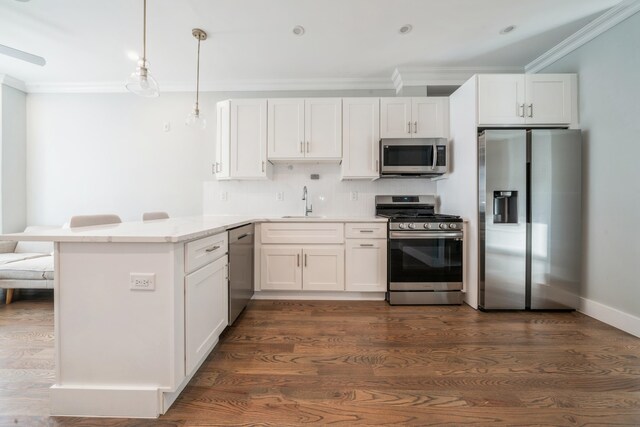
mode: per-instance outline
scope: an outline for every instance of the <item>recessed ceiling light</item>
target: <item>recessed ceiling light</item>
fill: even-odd
[[[294,27],[292,31],[294,35],[298,36],[302,36],[305,32],[304,26],[298,25]]]
[[[401,26],[399,30],[400,34],[407,34],[411,32],[413,27],[409,24],[408,24]]]
[[[513,31],[516,27],[514,25],[510,25],[500,30],[499,34],[507,34]]]

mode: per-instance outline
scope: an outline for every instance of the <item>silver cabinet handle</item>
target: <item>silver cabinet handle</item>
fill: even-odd
[[[230,280],[230,263],[229,263],[225,265],[225,270],[226,275],[225,279],[228,280]]]
[[[375,163],[375,171],[378,172],[379,172],[379,160],[376,160]]]
[[[375,245],[373,244],[360,244],[361,247],[372,247]]]
[[[300,153],[301,153],[305,152],[303,150],[304,142],[302,141],[300,141]]]
[[[206,249],[205,251],[208,252],[212,252],[220,248],[220,247],[221,246],[217,245]]]
[[[518,110],[518,117],[525,117],[525,104],[518,104],[517,108]]]
[[[360,233],[373,233],[374,230],[360,230]]]
[[[300,267],[300,254],[297,254],[297,267]]]
[[[529,104],[528,106],[529,112],[528,117],[532,118],[533,116],[533,104]]]
[[[262,161],[262,171],[264,174],[265,170],[265,163],[266,162]]]
[[[309,153],[310,153],[310,143],[308,140],[306,143],[306,148],[307,148],[306,152]]]
[[[304,267],[307,267],[307,255],[305,252],[304,257]]]
[[[408,133],[411,133],[411,123],[409,120],[408,125]]]
[[[417,133],[417,129],[418,123],[416,120],[414,123],[414,133]]]

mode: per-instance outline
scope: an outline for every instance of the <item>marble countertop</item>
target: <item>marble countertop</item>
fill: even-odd
[[[250,223],[265,222],[387,222],[387,218],[367,217],[304,217],[300,216],[284,217],[215,216],[194,216],[147,221],[126,222],[115,224],[75,228],[61,228],[0,235],[0,240],[25,241],[82,242],[158,243],[174,243],[197,239],[222,232],[235,227]]]

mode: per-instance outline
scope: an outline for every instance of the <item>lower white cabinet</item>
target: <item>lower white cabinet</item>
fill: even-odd
[[[346,239],[346,290],[358,292],[386,292],[387,288],[387,243],[386,239]]]
[[[209,353],[218,341],[218,337],[227,325],[228,321],[228,291],[227,278],[228,258],[226,254],[221,258],[208,264],[185,277],[185,370],[187,376],[192,374],[196,370],[200,363]]]
[[[294,246],[284,245],[263,245],[261,249],[261,280],[260,286],[261,290],[344,290],[344,247],[340,245]]]

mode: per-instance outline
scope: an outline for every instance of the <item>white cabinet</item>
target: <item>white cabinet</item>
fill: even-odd
[[[215,172],[218,179],[265,179],[267,175],[267,99],[241,99],[224,101],[217,103],[217,138]]]
[[[272,162],[299,160],[312,161],[339,161],[342,157],[342,100],[338,98],[320,98],[294,99],[268,99],[268,134],[267,141],[268,159]]]
[[[184,259],[186,275],[184,280],[185,352],[185,376],[192,375],[218,341],[219,336],[228,323],[228,233],[224,232],[211,236],[188,242],[184,246]]]
[[[227,277],[228,259],[226,255],[217,260],[186,276],[185,284],[185,368],[187,376],[191,375],[209,353],[218,341],[218,337],[227,325],[228,321],[228,294]]]
[[[353,223],[346,225],[346,243],[345,247],[346,257],[346,274],[345,287],[347,291],[362,292],[386,292],[387,288],[387,223]]]
[[[263,245],[260,252],[261,266],[260,288],[263,290],[298,290],[302,289],[302,249],[297,246],[275,245]]]
[[[380,138],[417,138],[440,137],[448,138],[449,125],[448,120],[448,98],[444,97],[399,97],[395,98],[380,98]]]
[[[303,259],[303,290],[314,290],[327,291],[344,290],[344,269],[345,265],[344,246],[335,246],[319,245],[314,247],[306,247],[302,249]]]
[[[343,113],[342,126],[343,144],[342,179],[374,179],[379,177],[379,170],[380,164],[379,159],[380,98],[343,98],[342,109]]]
[[[576,78],[574,74],[500,74],[498,75],[478,75],[478,124],[482,126],[487,125],[560,124],[569,125],[573,120],[573,111],[574,99],[573,88]]]

